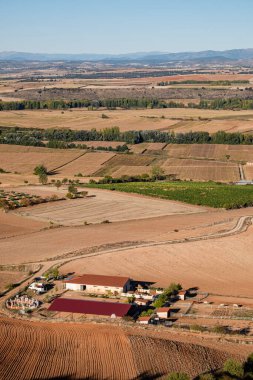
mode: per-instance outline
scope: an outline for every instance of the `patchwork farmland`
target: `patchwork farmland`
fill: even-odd
[[[1,167],[3,171],[0,176],[7,184],[22,182],[26,179],[31,183],[39,181],[37,177],[33,175],[34,168],[38,165],[44,165],[50,173],[49,179],[75,178],[77,175],[85,177],[99,177],[107,175],[118,177],[125,175],[134,175],[151,174],[153,166],[159,166],[164,169],[165,174],[170,174],[179,179],[184,180],[231,182],[240,180],[239,163],[246,164],[253,161],[253,146],[240,145],[240,146],[212,144],[185,144],[143,143],[129,146],[131,154],[99,151],[92,151],[80,149],[53,149],[37,147],[28,147],[9,145],[0,145]],[[243,165],[246,180],[251,177],[251,169],[249,165]],[[107,146],[111,142],[90,142],[89,146]]]

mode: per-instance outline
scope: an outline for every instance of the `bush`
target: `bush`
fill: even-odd
[[[190,378],[187,374],[183,373],[173,372],[167,377],[167,380],[190,380]]]
[[[225,326],[215,326],[210,330],[213,332],[219,334],[227,334],[229,331],[227,327]]]
[[[230,375],[234,376],[239,379],[243,377],[244,373],[243,367],[242,364],[233,359],[228,359],[225,363],[223,369],[223,371],[229,374]]]
[[[200,325],[194,324],[196,325],[191,325],[190,328],[191,331],[197,331],[202,332],[206,331],[205,327],[204,327]]]
[[[47,175],[48,173],[47,168],[43,165],[37,165],[34,169],[34,174],[39,176],[43,175]]]
[[[244,365],[244,369],[245,373],[252,373],[253,375],[253,352],[247,359]]]

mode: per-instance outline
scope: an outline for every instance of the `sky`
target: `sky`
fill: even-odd
[[[154,51],[169,52],[212,50],[224,50],[236,48],[252,48],[253,24],[252,20],[253,12],[253,0],[0,0],[0,51],[14,51],[48,53],[104,53],[111,54]]]

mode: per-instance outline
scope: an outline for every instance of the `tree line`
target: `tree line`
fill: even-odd
[[[253,135],[249,134],[243,134],[238,132],[234,133],[228,133],[221,131],[211,134],[202,131],[181,133],[168,132],[152,130],[136,131],[120,131],[119,127],[106,128],[101,130],[91,129],[93,130],[81,130],[77,131],[68,129],[51,129],[43,130],[23,128],[13,127],[15,128],[0,127],[0,144],[7,144],[34,146],[54,148],[88,148],[77,142],[92,141],[115,141],[120,143],[116,148],[109,147],[107,148],[100,147],[100,149],[120,151],[124,152],[128,150],[125,144],[138,144],[144,142],[158,142],[172,144],[217,144],[240,145],[253,145]]]
[[[194,103],[190,102],[187,104],[180,102],[160,100],[155,98],[141,98],[137,99],[131,98],[120,98],[118,99],[86,100],[88,99],[78,100],[55,100],[37,101],[33,100],[11,101],[5,102],[0,100],[0,111],[11,110],[28,110],[48,109],[52,110],[54,109],[59,110],[80,108],[97,109],[102,108],[113,109],[120,108],[124,109],[153,108],[159,109],[166,108],[187,108],[223,110],[231,110],[240,109],[244,110],[253,109],[253,100],[251,99],[232,98],[224,99],[223,98],[210,100],[200,100],[199,103]]]

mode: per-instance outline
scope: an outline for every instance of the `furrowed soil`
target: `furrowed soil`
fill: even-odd
[[[172,371],[184,371],[192,377],[203,372],[221,367],[226,359],[231,356],[243,360],[250,351],[244,347],[237,353],[233,344],[228,345],[217,343],[216,349],[211,342],[204,343],[200,340],[185,338],[179,334],[171,335],[165,332],[161,333],[137,332],[125,328],[102,325],[77,324],[34,322],[18,320],[1,317],[0,322],[1,335],[0,342],[0,354],[2,359],[1,378],[10,380],[15,379],[26,380],[51,378],[86,379],[132,379],[152,377],[164,379]]]

